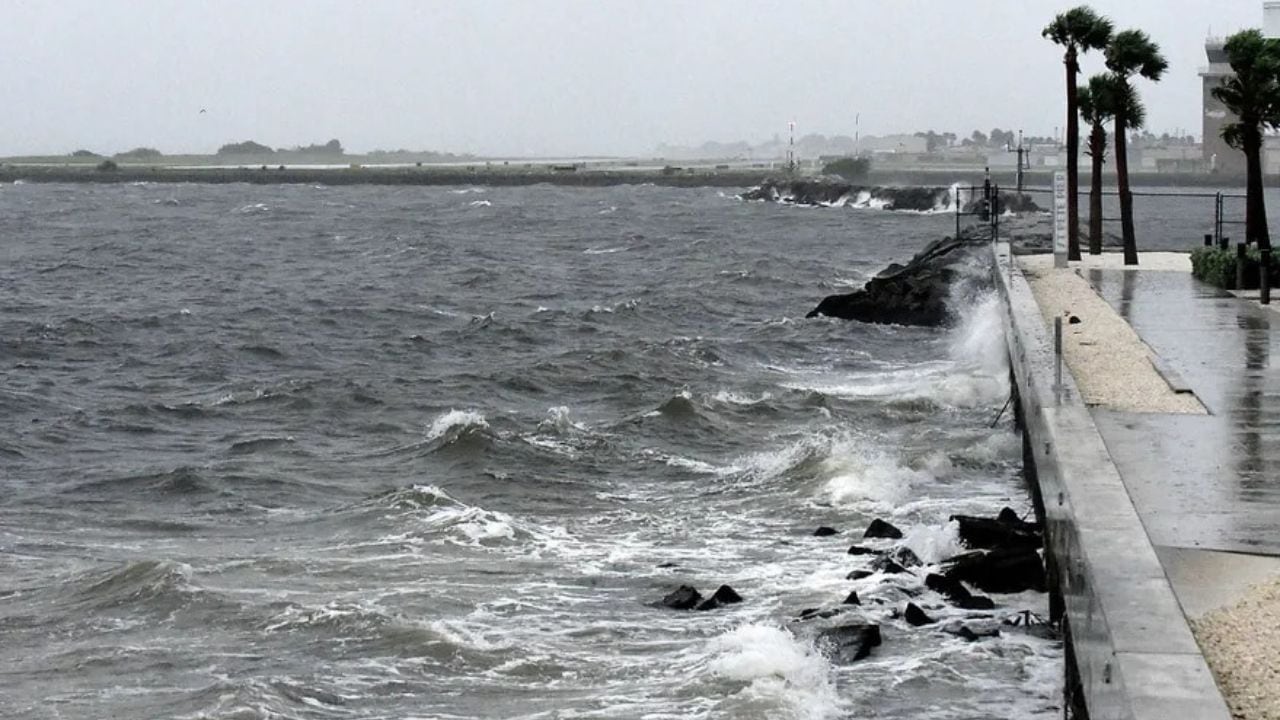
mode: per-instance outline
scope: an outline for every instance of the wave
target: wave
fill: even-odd
[[[545,527],[518,519],[506,513],[460,502],[435,485],[415,485],[378,495],[361,502],[353,509],[376,512],[381,518],[394,520],[397,534],[383,537],[380,542],[412,545],[422,541],[472,547],[514,546],[525,548],[534,548],[562,542],[568,538],[567,532],[558,527]],[[394,518],[384,517],[387,510],[397,511]]]
[[[122,476],[95,480],[77,485],[68,492],[77,495],[88,492],[111,491],[122,491],[134,496],[140,495],[163,496],[185,496],[211,492],[213,488],[211,483],[200,470],[187,466],[181,466],[171,470]]]
[[[234,442],[227,451],[233,455],[246,455],[290,445],[295,442],[293,436],[271,436]]]
[[[489,429],[489,424],[482,413],[472,410],[455,410],[451,409],[434,419],[426,434],[427,441],[431,442],[438,441],[442,444],[450,443],[470,433]]]

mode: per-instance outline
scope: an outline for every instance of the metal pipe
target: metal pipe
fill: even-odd
[[[1264,249],[1259,252],[1261,256],[1259,281],[1260,285],[1260,303],[1267,306],[1270,302],[1270,282],[1269,278],[1271,266],[1271,249]]]
[[[1062,329],[1062,316],[1055,316],[1054,321],[1054,341],[1055,363],[1055,381],[1054,386],[1055,394],[1061,393],[1062,385],[1062,354],[1063,350]]]
[[[1245,243],[1237,243],[1236,268],[1236,290],[1244,290],[1245,278],[1245,264],[1247,256],[1247,247]]]

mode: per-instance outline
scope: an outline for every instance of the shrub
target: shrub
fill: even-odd
[[[117,163],[112,160],[108,159],[103,161],[96,166],[96,170],[100,172],[114,172],[119,169]]]
[[[1237,268],[1237,252],[1236,248],[1222,249],[1215,247],[1198,247],[1191,254],[1193,276],[1209,284],[1225,289],[1255,289],[1259,287],[1261,266],[1261,254],[1256,246],[1250,246],[1246,253],[1244,271],[1244,288],[1236,288]],[[1276,288],[1280,277],[1280,261],[1273,255],[1271,259],[1268,275],[1271,287]]]
[[[234,155],[235,156],[248,156],[271,155],[275,153],[272,148],[250,140],[238,143],[231,143],[225,144],[218,149],[216,154],[222,156]]]
[[[123,159],[149,159],[162,157],[162,153],[154,148],[138,147],[125,152],[117,153],[115,157]]]
[[[853,182],[864,179],[870,169],[871,163],[870,159],[862,157],[856,158],[849,157],[839,159],[826,163],[823,167],[822,173],[837,175],[848,181]]]
[[[93,152],[86,149],[79,149],[71,153],[71,157],[82,158],[95,158],[100,156],[98,154]]]

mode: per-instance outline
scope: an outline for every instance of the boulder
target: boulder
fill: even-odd
[[[864,555],[879,554],[879,552],[873,549],[857,545],[853,545],[848,550],[848,554],[853,555]]]
[[[950,559],[945,563],[944,573],[947,577],[969,583],[986,592],[1001,593],[1013,593],[1028,590],[1046,591],[1046,579],[1042,560],[1037,552],[1030,548],[1001,548],[985,552],[980,551],[963,554]]]
[[[924,564],[919,557],[909,548],[904,546],[900,546],[889,553],[887,556],[900,565],[907,568],[914,567],[919,567]]]
[[[679,588],[665,596],[660,603],[664,606],[672,609],[683,610],[694,609],[702,599],[701,595],[693,586],[681,585]]]
[[[1000,637],[1000,631],[996,622],[989,620],[975,620],[973,621],[961,621],[949,623],[942,628],[944,632],[961,637],[971,642],[986,638]]]
[[[874,572],[867,570],[853,570],[845,578],[849,580],[860,580],[875,574]]]
[[[861,601],[856,591],[851,591],[842,602],[842,604],[849,605],[862,605]]]
[[[850,663],[867,657],[873,648],[880,645],[882,641],[879,625],[866,623],[851,623],[827,629],[817,635],[816,644],[828,652],[834,662]]]
[[[1038,548],[1042,546],[1042,538],[1038,524],[1025,522],[1015,517],[1011,519],[1003,514],[995,519],[960,515],[951,515],[950,520],[957,523],[960,540],[968,547],[978,549],[1009,548]]]
[[[968,278],[978,285],[990,285],[989,262],[979,262],[979,253],[989,247],[989,241],[963,238],[958,239],[946,238],[931,243],[904,266],[889,268],[867,282],[862,289],[852,293],[827,296],[805,317],[828,316],[871,323],[934,326],[942,325],[952,318],[949,306],[951,284],[961,278]]]
[[[904,534],[896,527],[882,519],[876,518],[870,523],[863,536],[865,538],[878,538],[901,539]]]
[[[909,602],[906,606],[904,613],[905,620],[911,625],[917,627],[933,623],[936,621],[930,617],[917,605]]]
[[[834,608],[807,608],[802,610],[797,618],[800,620],[806,620],[825,619],[833,617],[845,612],[846,608],[840,607]]]
[[[813,532],[813,536],[818,537],[825,537],[839,534],[837,530],[833,528],[825,526],[820,526]]]
[[[944,575],[932,573],[926,576],[925,583],[928,588],[944,596],[953,604],[962,609],[977,610],[994,609],[994,603],[990,597],[974,595],[959,581]]]
[[[888,574],[896,574],[907,573],[908,570],[890,557],[886,556],[881,556],[871,563],[871,568],[876,571]]]
[[[721,585],[710,598],[705,599],[701,604],[697,606],[697,610],[709,610],[717,608],[724,605],[735,604],[743,601],[742,597],[733,589],[727,585]]]

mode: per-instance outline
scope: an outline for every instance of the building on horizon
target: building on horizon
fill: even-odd
[[[1208,38],[1204,44],[1208,65],[1201,67],[1199,74],[1203,84],[1202,131],[1202,160],[1207,171],[1225,174],[1244,174],[1246,170],[1244,157],[1242,152],[1229,146],[1221,137],[1221,127],[1237,119],[1221,102],[1212,96],[1212,90],[1232,74],[1225,51],[1223,38]],[[1280,38],[1280,0],[1268,0],[1263,3],[1263,34],[1269,38]],[[1280,167],[1273,156],[1279,154],[1274,147],[1274,139],[1268,138],[1264,155],[1264,171],[1269,173],[1280,172]]]

